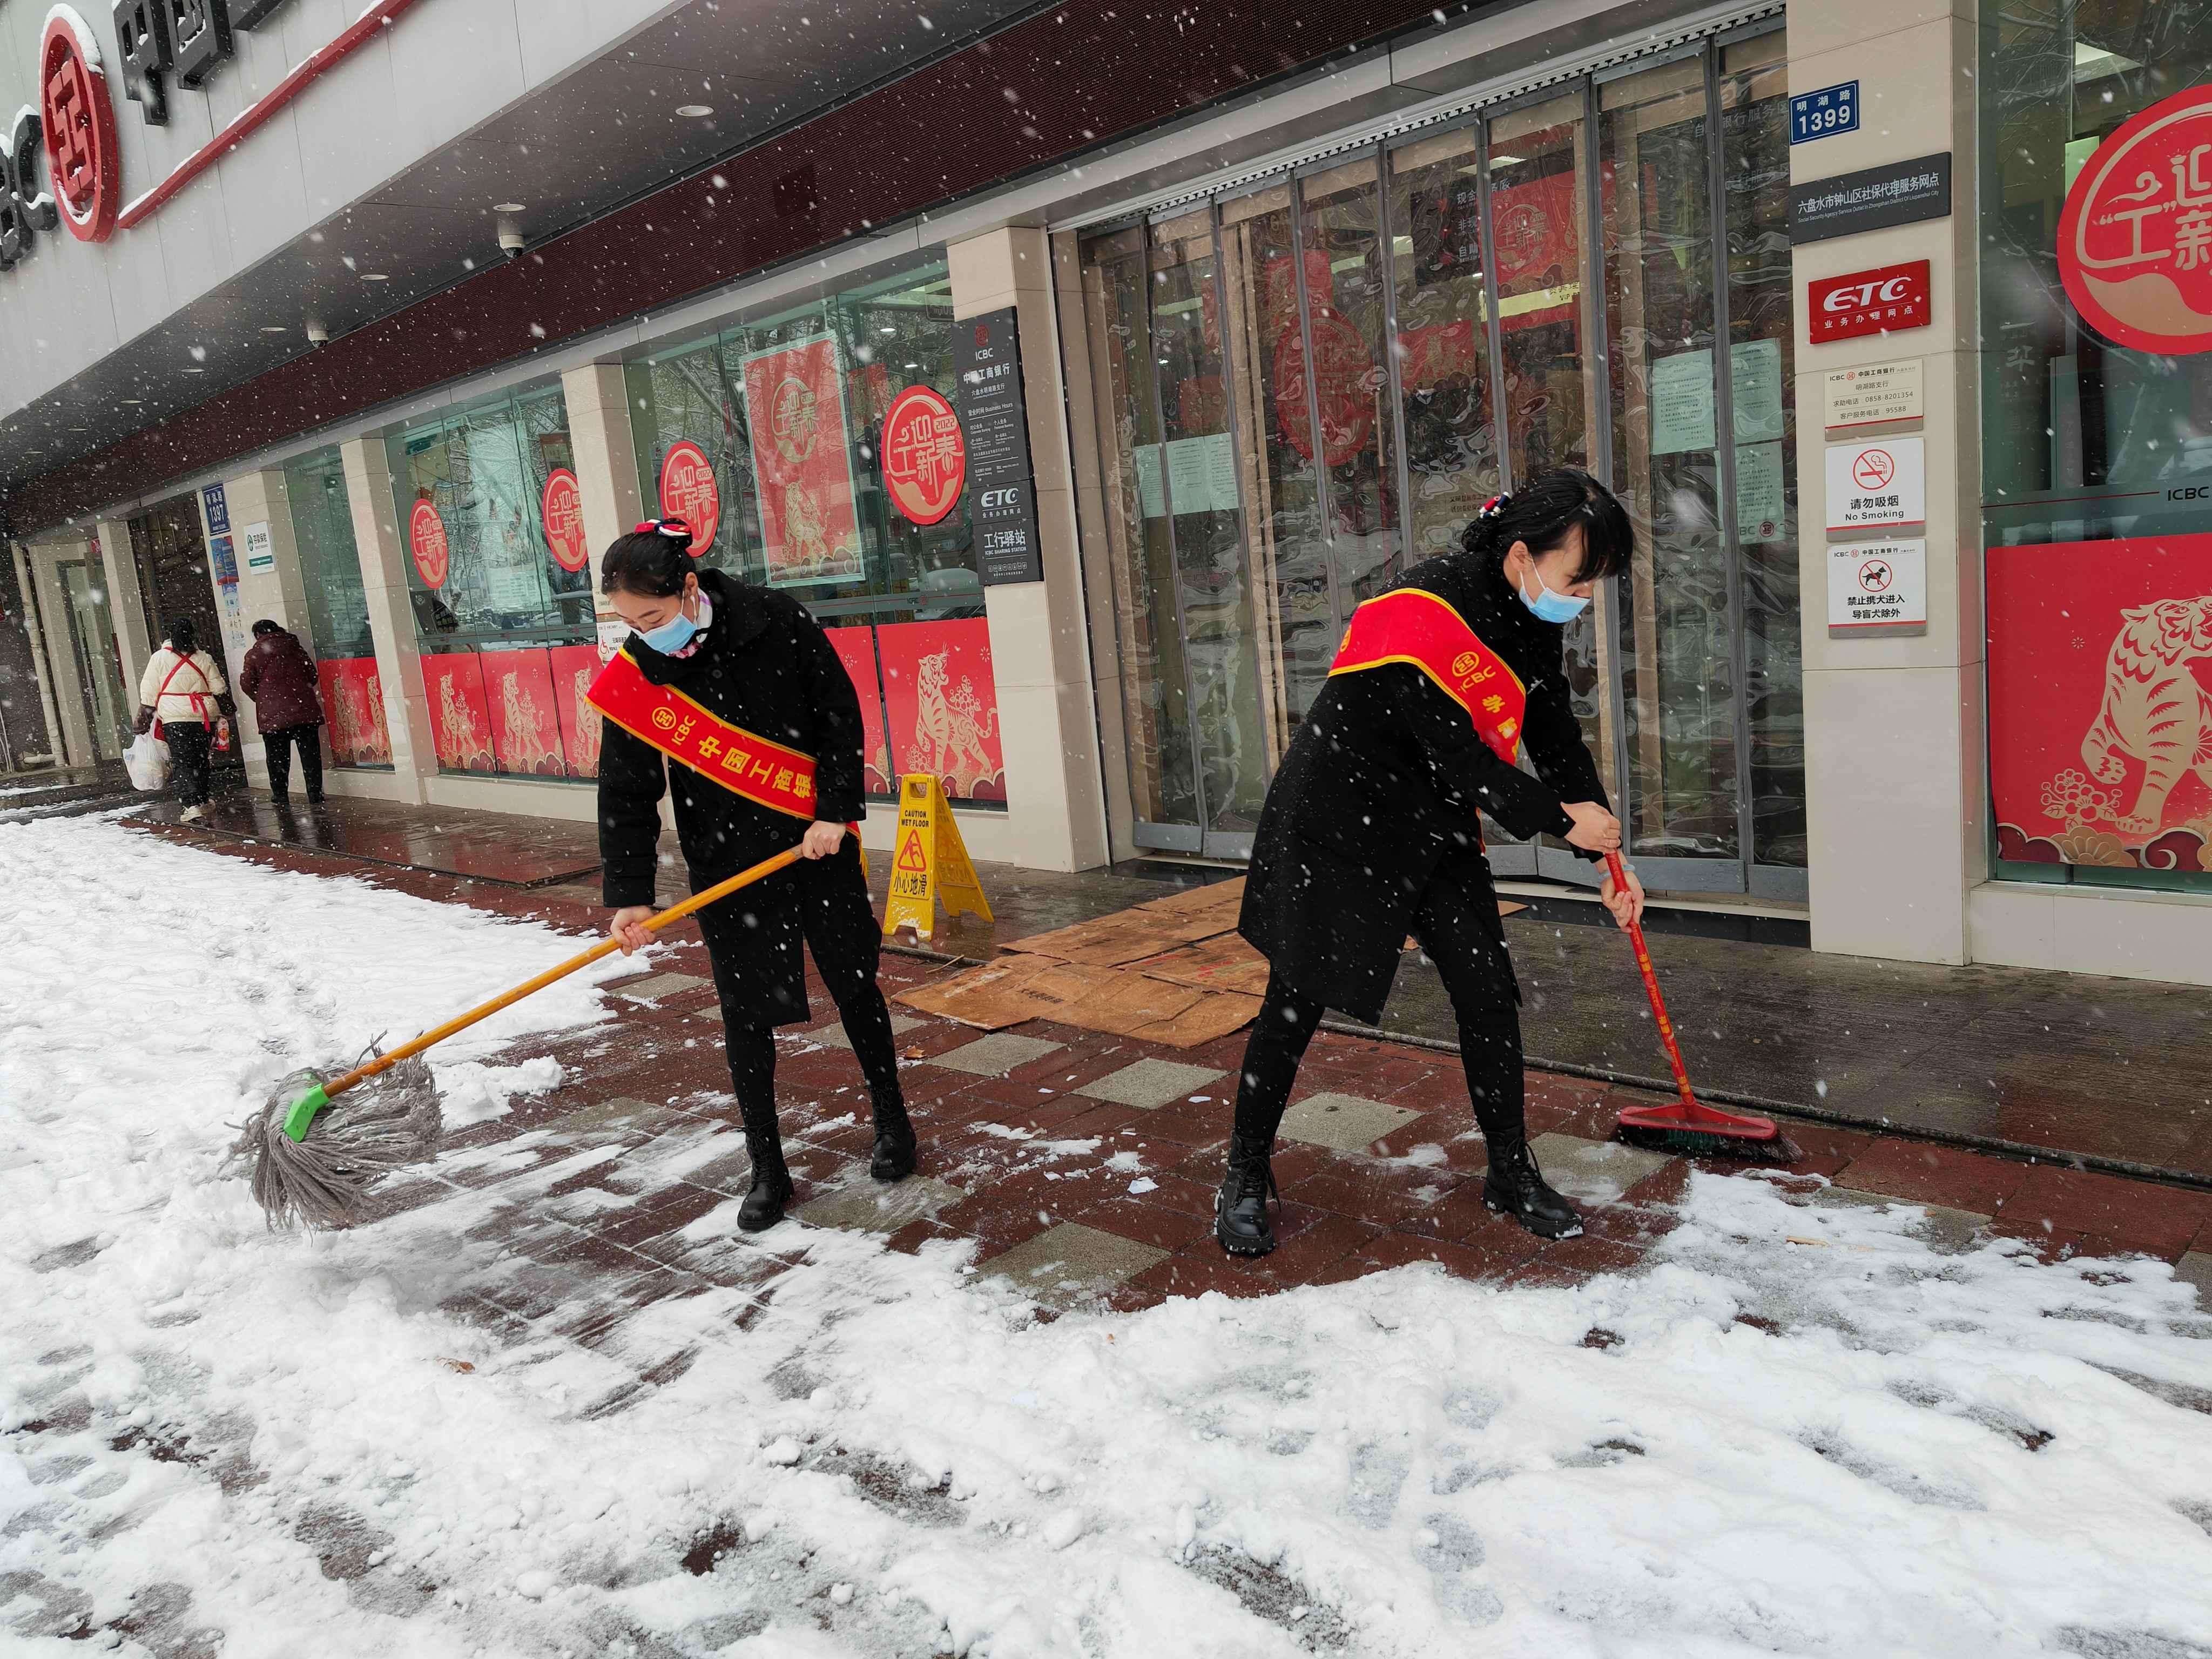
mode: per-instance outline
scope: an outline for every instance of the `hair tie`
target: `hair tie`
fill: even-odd
[[[1498,518],[1511,500],[1510,492],[1501,492],[1487,500],[1479,510],[1478,517],[1486,520]]]
[[[635,526],[633,533],[656,533],[688,543],[693,536],[687,521],[679,518],[664,518],[639,522]]]

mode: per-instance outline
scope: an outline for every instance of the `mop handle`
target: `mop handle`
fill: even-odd
[[[1654,970],[1640,923],[1632,919],[1627,928],[1646,992],[1680,1097],[1686,1105],[1698,1106]],[[1607,851],[1604,857],[1617,893],[1629,890],[1626,870],[1618,851]]]
[[[620,941],[611,937],[448,1022],[374,1058],[346,1074],[320,1086],[325,1101],[407,1059],[621,948]],[[793,864],[803,855],[801,848],[793,848],[719,883],[641,922],[648,932],[659,931],[747,885],[762,879]]]

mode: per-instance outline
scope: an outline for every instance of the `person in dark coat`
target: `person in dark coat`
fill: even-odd
[[[252,624],[255,641],[246,654],[238,676],[238,689],[254,702],[274,799],[280,804],[289,801],[292,751],[297,750],[307,803],[318,805],[325,799],[320,731],[324,720],[315,665],[297,636],[266,617]]]
[[[1526,1146],[1517,990],[1479,827],[1479,810],[1516,836],[1559,835],[1590,859],[1620,846],[1620,833],[1571,708],[1563,670],[1561,624],[1580,613],[1600,581],[1627,565],[1634,535],[1620,502],[1584,471],[1559,468],[1487,504],[1456,551],[1415,566],[1393,589],[1399,638],[1376,636],[1390,623],[1356,619],[1326,686],[1291,742],[1263,805],[1240,918],[1241,933],[1270,961],[1270,983],[1245,1055],[1225,1177],[1217,1199],[1217,1239],[1231,1254],[1264,1255],[1276,1244],[1267,1216],[1273,1141],[1301,1059],[1327,1007],[1377,1022],[1409,933],[1438,967],[1454,1006],[1470,1100],[1488,1146],[1485,1201],[1545,1237],[1571,1237],[1581,1224],[1573,1206],[1543,1181]],[[1430,651],[1458,692],[1409,660],[1407,628],[1449,642]],[[1621,925],[1641,913],[1642,890],[1632,874],[1622,893],[1607,878],[1602,896]],[[1480,716],[1508,753],[1522,744],[1538,775],[1518,769],[1477,731]],[[1511,709],[1507,670],[1525,694],[1525,706]]]
[[[692,537],[681,520],[657,520],[615,541],[602,559],[602,590],[634,632],[608,671],[621,671],[625,656],[652,689],[665,688],[705,714],[812,758],[811,818],[746,797],[708,770],[669,757],[611,716],[604,723],[599,780],[600,841],[611,933],[630,951],[650,939],[641,924],[653,910],[661,795],[672,786],[678,839],[696,892],[803,842],[805,860],[698,912],[724,1015],[726,1054],[752,1162],[752,1181],[738,1219],[750,1231],[775,1224],[792,1194],[774,1103],[774,1027],[810,1018],[800,944],[811,948],[872,1093],[876,1135],[871,1171],[878,1181],[901,1181],[915,1168],[916,1141],[903,1104],[888,1008],[877,981],[880,938],[852,826],[865,812],[861,714],[852,683],[823,628],[793,599],[695,565],[688,552]],[[616,699],[595,682],[592,701],[605,714]]]

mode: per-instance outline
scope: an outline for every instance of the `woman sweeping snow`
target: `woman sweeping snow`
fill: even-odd
[[[877,982],[880,938],[850,826],[863,813],[862,720],[852,684],[825,633],[794,600],[694,565],[688,526],[664,518],[615,540],[602,559],[602,589],[634,633],[586,693],[605,720],[598,777],[600,835],[611,932],[629,951],[646,943],[654,892],[660,798],[672,777],[676,830],[696,891],[786,849],[802,834],[805,861],[698,913],[723,1011],[727,1057],[752,1164],[752,1182],[738,1220],[749,1231],[775,1224],[791,1195],[774,1101],[774,1027],[809,1018],[800,944],[810,945],[872,1092],[876,1136],[871,1170],[878,1181],[900,1181],[915,1168],[915,1140],[902,1101],[888,1010]]]
[[[1619,501],[1584,471],[1561,468],[1487,503],[1458,551],[1423,563],[1356,612],[1326,687],[1291,743],[1263,806],[1240,921],[1240,932],[1271,961],[1270,984],[1245,1054],[1225,1176],[1217,1197],[1217,1239],[1232,1255],[1264,1255],[1276,1247],[1266,1206],[1273,1188],[1269,1154],[1300,1061],[1326,1007],[1377,1021],[1409,932],[1438,966],[1454,1006],[1469,1094],[1489,1152],[1485,1202],[1547,1238],[1580,1231],[1575,1208],[1544,1182],[1526,1145],[1517,988],[1481,843],[1478,809],[1518,836],[1558,834],[1592,859],[1620,846],[1620,834],[1571,709],[1562,668],[1562,625],[1582,612],[1599,581],[1626,566],[1633,533]],[[1625,892],[1605,881],[1603,898],[1622,926],[1642,913],[1643,891],[1632,873]],[[1524,746],[1540,776],[1531,777],[1513,764]]]

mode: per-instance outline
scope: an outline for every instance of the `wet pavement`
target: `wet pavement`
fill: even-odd
[[[1816,954],[1796,943],[1798,924],[1693,913],[1654,913],[1651,952],[1696,1085],[1713,1099],[1829,1123],[2212,1186],[2212,999],[2191,987],[1995,967],[1949,968]],[[349,799],[285,820],[259,798],[228,802],[199,830],[165,829],[208,845],[255,847],[529,890],[531,912],[569,925],[594,926],[601,911],[591,826]],[[1667,1070],[1627,943],[1583,901],[1546,898],[1504,923],[1524,992],[1524,1039],[1531,1068],[1667,1091]],[[1007,941],[1116,911],[1185,886],[1234,877],[1234,868],[1148,860],[1077,875],[980,866],[996,920],[944,920],[933,938],[898,948],[935,960],[986,960]],[[1422,1045],[1450,1045],[1454,1024],[1435,969],[1408,954],[1379,1028],[1334,1024],[1335,1031]],[[680,870],[664,867],[663,902],[684,895]],[[879,902],[888,882],[888,858],[874,856],[871,873]],[[154,822],[174,817],[166,801],[143,814]]]

